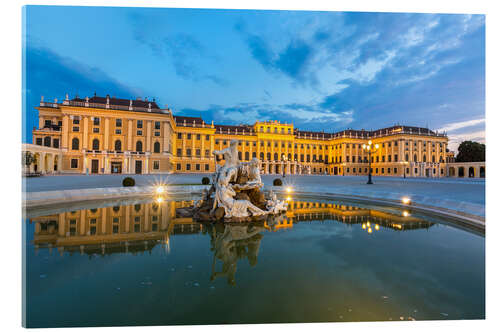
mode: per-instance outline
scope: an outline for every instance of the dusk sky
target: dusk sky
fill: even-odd
[[[26,128],[23,133],[23,142],[31,142],[31,129],[38,123],[35,107],[43,94],[46,101],[63,98],[67,92],[71,98],[106,94],[127,99],[141,97],[155,98],[161,107],[171,107],[175,115],[201,116],[207,122],[223,124],[252,124],[258,120],[278,120],[292,123],[299,129],[332,132],[348,128],[361,129],[376,129],[399,124],[427,127],[448,133],[452,151],[462,139],[485,142],[485,19],[482,15],[319,12],[297,11],[209,10],[148,8],[72,7],[30,6],[25,9],[25,32],[24,41],[26,97]]]

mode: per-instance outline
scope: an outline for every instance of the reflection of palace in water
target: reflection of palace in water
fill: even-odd
[[[138,252],[149,251],[158,244],[169,249],[169,239],[172,235],[205,232],[208,227],[189,218],[176,217],[176,208],[193,206],[193,201],[152,201],[154,202],[89,209],[59,213],[30,219],[30,223],[35,223],[34,240],[35,248],[57,248],[59,252],[77,252],[89,254],[99,253],[103,255],[120,252]],[[393,213],[336,203],[299,201],[290,201],[287,213],[278,218],[262,223],[256,234],[254,228],[246,235],[247,229],[236,231],[237,227],[232,226],[231,239],[240,241],[254,237],[262,231],[275,231],[289,229],[299,222],[309,221],[328,220],[354,225],[358,224],[364,228],[371,223],[376,231],[382,228],[401,230],[428,228],[434,224],[414,217],[405,212]],[[226,232],[222,224],[222,230],[217,229],[222,235]],[[225,241],[229,239],[226,234]]]
[[[170,235],[197,233],[204,229],[202,225],[187,218],[176,218],[176,209],[193,205],[193,201],[169,201],[155,202],[141,203],[123,206],[116,206],[65,212],[30,219],[30,223],[35,223],[34,242],[35,248],[57,248],[60,253],[67,252],[77,252],[91,254],[96,253],[107,254],[119,252],[141,252],[150,250],[159,243],[168,248]]]

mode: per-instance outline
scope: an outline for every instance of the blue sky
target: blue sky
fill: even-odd
[[[220,10],[145,8],[29,6],[25,9],[23,42],[25,66],[26,110],[23,142],[31,142],[31,128],[38,125],[35,107],[43,94],[45,100],[62,99],[67,92],[70,96],[110,95],[124,98],[153,97],[164,107],[171,107],[177,115],[201,116],[208,122],[231,124],[252,123],[258,120],[277,120],[294,123],[299,129],[332,132],[347,128],[374,129],[400,124],[428,127],[448,133],[452,150],[461,140],[468,139],[485,142],[485,21],[482,15],[286,11]]]

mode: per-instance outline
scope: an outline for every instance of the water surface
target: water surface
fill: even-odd
[[[42,213],[30,212],[25,222],[26,326],[31,327],[207,324],[415,320],[481,319],[485,317],[485,286],[484,235],[453,226],[450,222],[395,209],[342,202],[297,198],[292,201],[288,213],[280,219],[256,224],[200,224],[188,218],[177,218],[175,208],[191,205],[192,201],[156,200],[152,198],[125,202],[104,202],[79,207],[48,209]]]

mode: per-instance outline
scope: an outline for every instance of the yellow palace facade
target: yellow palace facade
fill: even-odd
[[[187,173],[211,173],[215,171],[216,160],[212,152],[228,147],[231,140],[238,139],[240,160],[247,161],[253,158],[260,159],[263,174],[315,174],[338,175],[366,175],[368,171],[368,153],[361,147],[370,140],[380,148],[371,154],[373,174],[382,176],[431,177],[446,177],[447,149],[448,137],[425,128],[398,125],[373,131],[349,129],[334,133],[302,131],[290,124],[276,121],[259,121],[251,125],[230,126],[205,123],[201,117],[174,116],[169,108],[160,109],[154,100],[129,100],[110,97],[72,98],[60,102],[47,103],[42,100],[38,106],[39,128],[33,130],[33,145],[45,149],[35,153],[35,160],[29,171],[42,173],[123,174]]]

